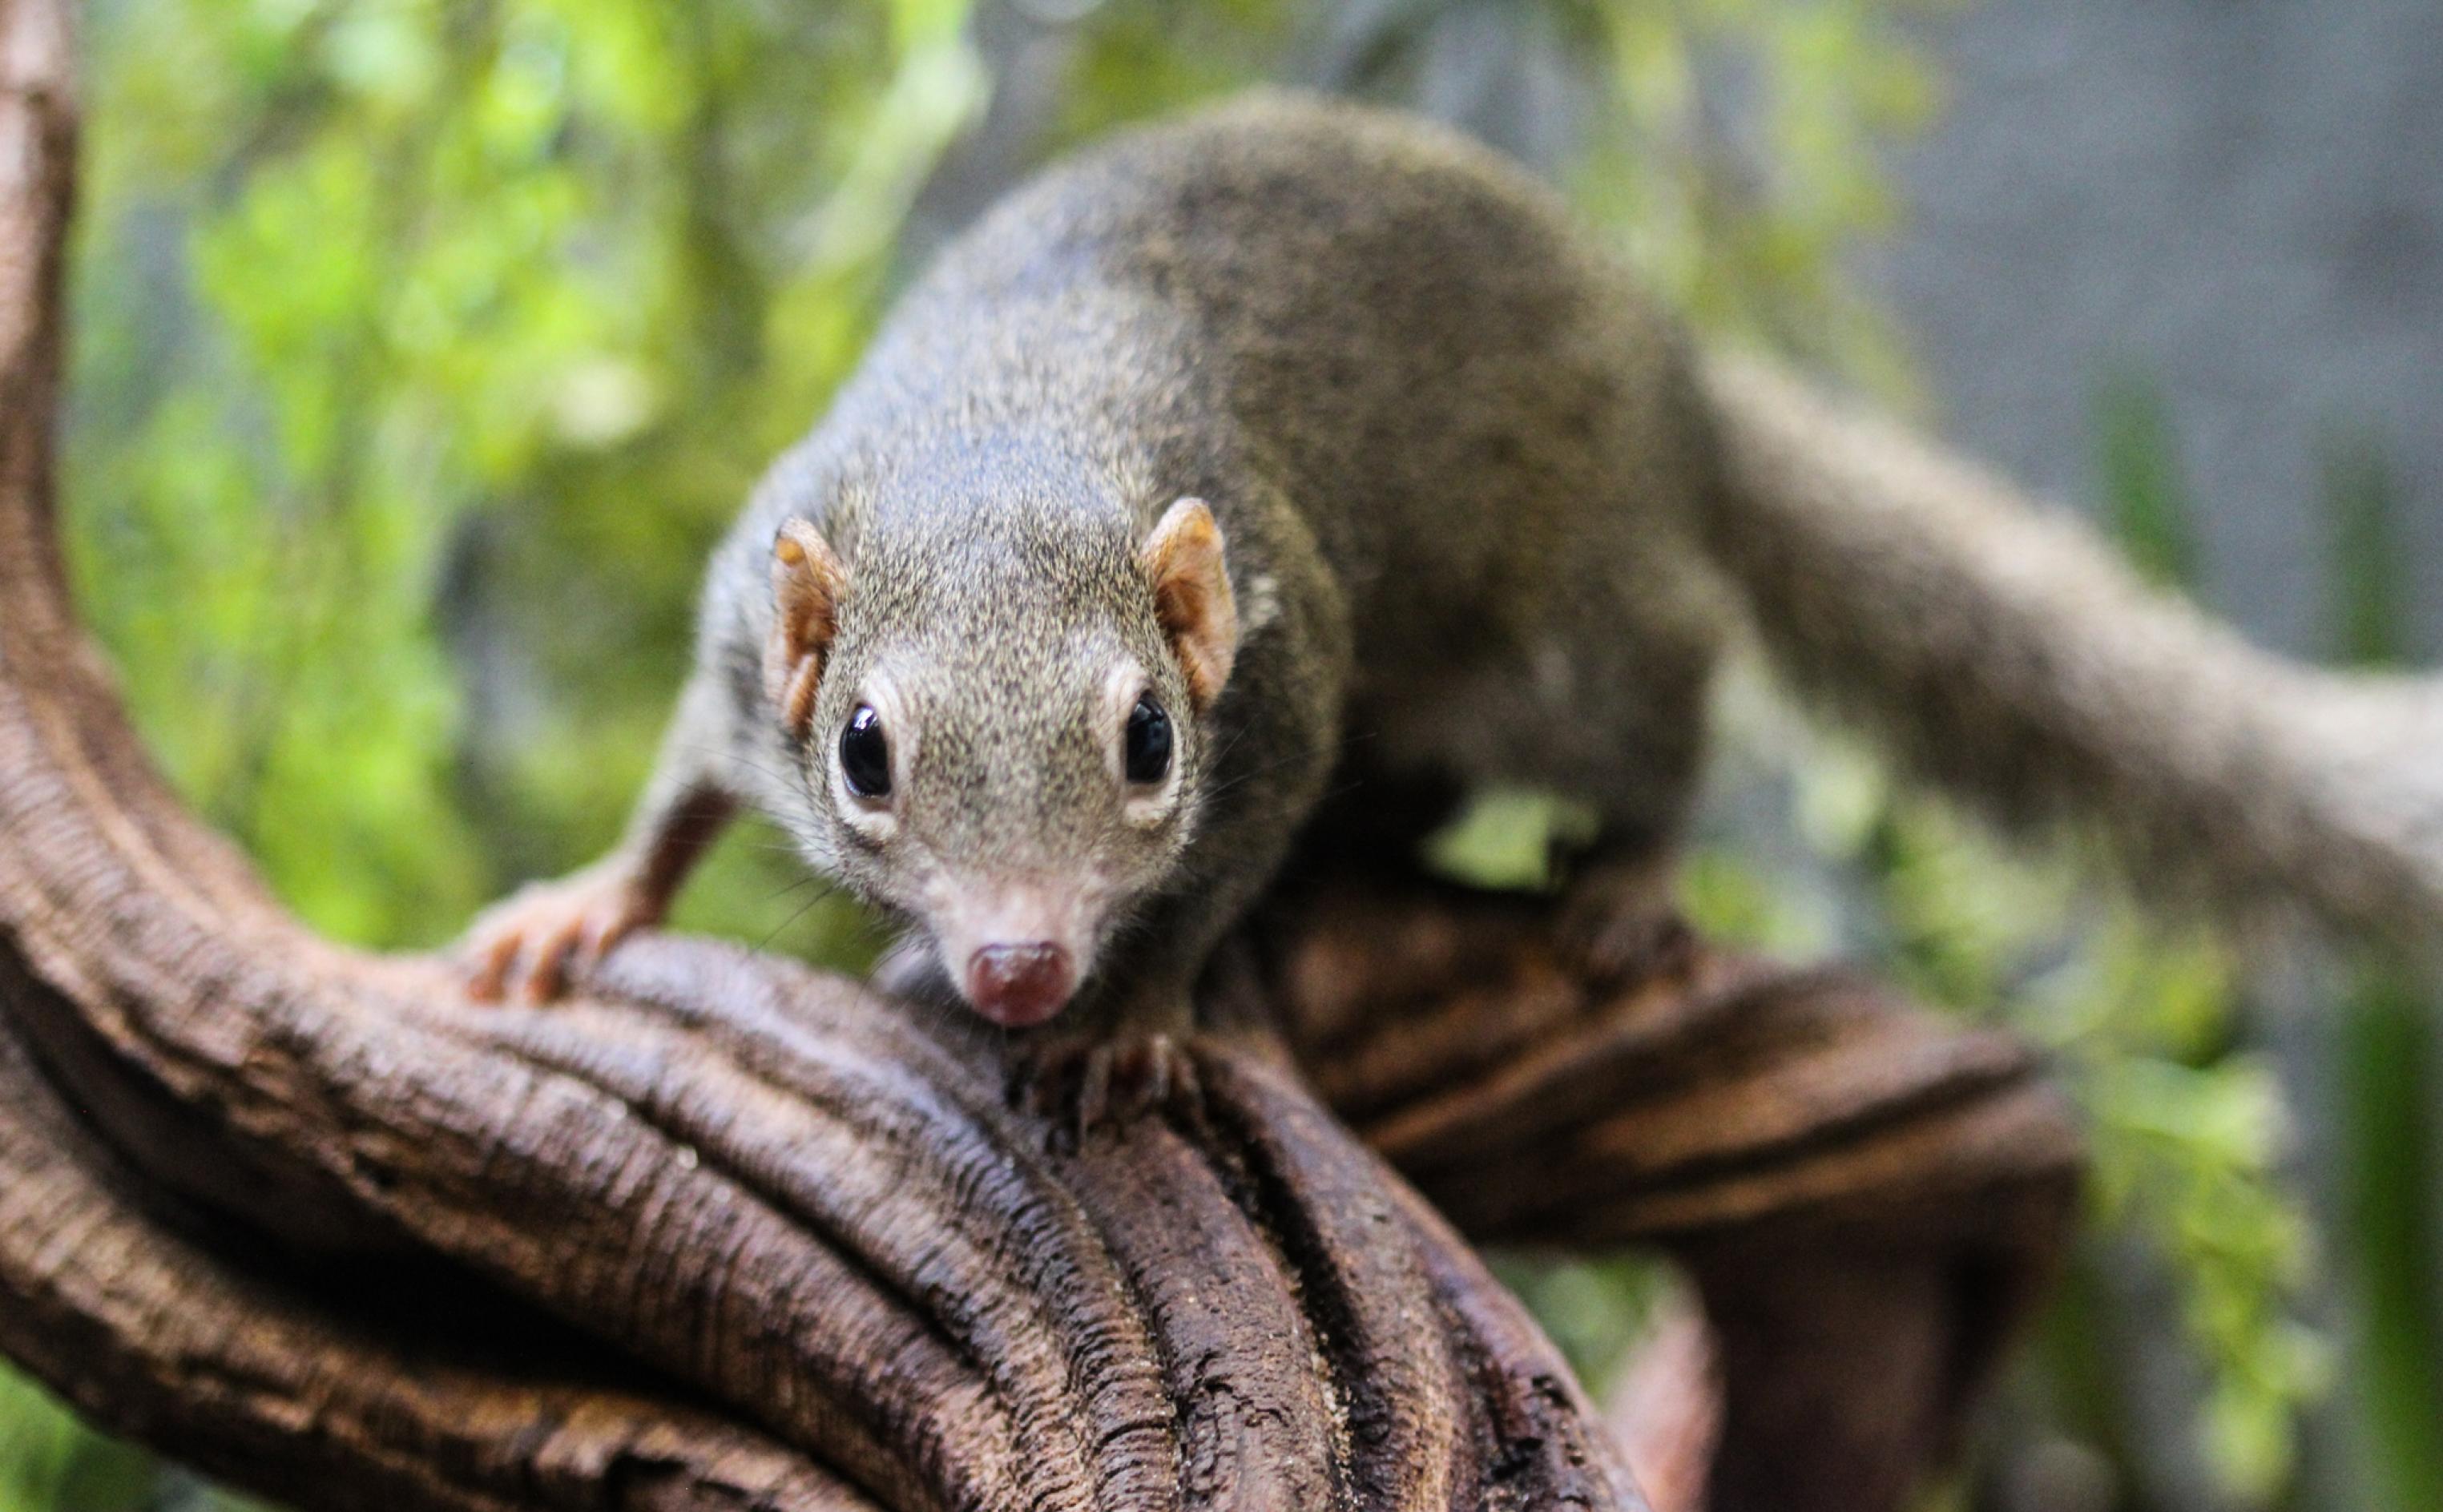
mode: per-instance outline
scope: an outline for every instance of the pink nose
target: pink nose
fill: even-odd
[[[996,945],[975,950],[966,967],[965,996],[978,1011],[997,1024],[1013,1028],[1032,1026],[1052,1018],[1067,1002],[1075,986],[1075,971],[1068,951],[1054,944],[1038,942],[1019,945]]]

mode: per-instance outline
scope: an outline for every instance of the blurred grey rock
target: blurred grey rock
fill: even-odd
[[[2314,6],[2266,0],[2150,0],[2129,5],[2059,5],[2048,0],[1978,0],[1924,26],[1950,85],[1948,113],[1894,159],[1910,209],[1905,234],[1859,257],[1870,289],[1916,340],[1942,429],[2018,478],[2087,505],[2096,498],[2097,390],[2118,377],[2159,385],[2200,518],[2207,598],[2263,640],[2292,652],[2327,652],[2332,640],[2323,605],[2324,474],[2335,445],[2372,444],[2390,461],[2398,484],[2419,649],[2430,661],[2443,642],[2443,9],[2430,0],[2362,0]]]

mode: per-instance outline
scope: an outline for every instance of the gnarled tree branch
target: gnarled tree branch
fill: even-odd
[[[1271,973],[1292,1042],[1330,1100],[1465,1231],[1480,1239],[1565,1247],[1656,1243],[1681,1261],[1699,1285],[1715,1337],[1674,1387],[1719,1390],[1720,1411],[1648,1394],[1646,1414],[1706,1429],[1700,1442],[1669,1426],[1662,1441],[1711,1459],[1700,1471],[1656,1464],[1650,1483],[1706,1484],[1714,1506],[1898,1506],[1917,1476],[1953,1452],[2013,1332],[2051,1281],[2072,1216],[2082,1155],[2069,1116],[2025,1045],[1993,1031],[1963,1031],[1846,972],[1792,970],[1711,950],[1666,917],[1654,920],[1644,970],[1595,981],[1557,948],[1548,906],[1382,881],[1288,901],[1278,911]]]

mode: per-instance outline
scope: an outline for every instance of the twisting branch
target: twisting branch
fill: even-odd
[[[1567,1245],[1662,1240],[1690,1263],[1711,1313],[1721,1394],[1688,1415],[1710,1425],[1714,1507],[1886,1507],[1950,1441],[2004,1331],[2057,1244],[2074,1152],[2013,1046],[1941,1029],[1862,986],[1677,950],[1641,982],[1591,982],[1552,951],[1547,906],[1319,876],[1262,931],[1233,987],[1288,1024],[1199,1042],[1203,1107],[1068,1147],[1005,1106],[996,1084],[866,988],[793,965],[676,938],[633,941],[570,1004],[543,1011],[474,1009],[437,963],[350,953],[300,929],[227,844],[193,821],[144,758],[67,600],[51,514],[62,235],[70,194],[73,121],[59,0],[0,1],[0,1348],[103,1423],[306,1507],[990,1508],[1633,1508],[1644,1505],[1567,1369],[1450,1228],[1298,1080],[1299,1062],[1364,1133],[1478,1237]]]
[[[13,1039],[0,1035],[0,1349],[66,1392],[81,1408],[197,1465],[301,1504],[358,1508],[444,1507],[465,1512],[615,1505],[704,1512],[758,1506],[871,1512],[876,1504],[776,1442],[708,1412],[654,1396],[628,1372],[445,1278],[399,1265],[302,1266],[188,1235],[147,1215],[147,1185],[102,1148],[37,1073]]]
[[[1379,880],[1288,900],[1277,911],[1269,972],[1289,1036],[1320,1091],[1462,1228],[1477,1239],[1567,1248],[1655,1243],[1680,1260],[1699,1285],[1715,1335],[1709,1349],[1680,1341],[1673,1395],[1643,1403],[1666,1425],[1632,1424],[1631,1443],[1709,1455],[1709,1470],[1654,1464],[1648,1488],[1699,1479],[1715,1507],[1896,1507],[1926,1467],[1950,1457],[2018,1325],[2049,1284],[2069,1230],[2083,1159],[2070,1116],[2027,1047],[1994,1031],[1963,1031],[1846,972],[1794,970],[1710,950],[1667,915],[1651,919],[1643,968],[1602,980],[1557,949],[1548,904]],[[1717,1415],[1683,1394],[1711,1383],[1722,1392]]]

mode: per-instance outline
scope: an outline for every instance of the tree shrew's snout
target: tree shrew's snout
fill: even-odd
[[[965,964],[962,984],[964,996],[979,1014],[1005,1028],[1026,1028],[1046,1022],[1065,1006],[1076,986],[1077,975],[1072,953],[1058,944],[1038,941],[1020,944],[997,944],[975,950]]]
[[[944,968],[966,1003],[984,1019],[1004,1028],[1027,1028],[1053,1019],[1073,999],[1093,964],[1098,912],[1090,888],[1031,876],[1023,880],[969,878],[936,891],[928,922]]]

